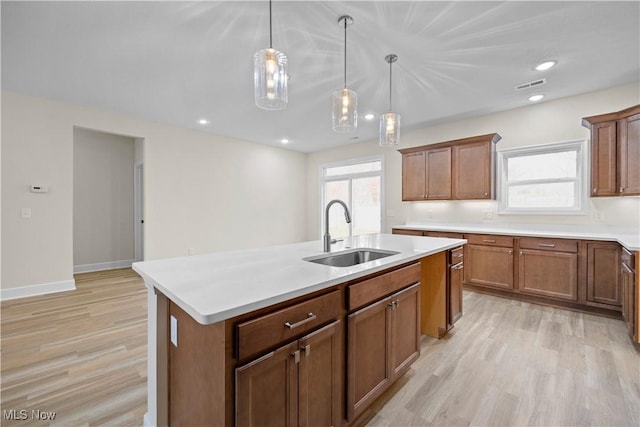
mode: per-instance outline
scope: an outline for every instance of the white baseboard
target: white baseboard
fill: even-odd
[[[144,414],[143,421],[143,427],[154,427],[150,420],[150,416],[149,412],[147,412]]]
[[[130,260],[125,260],[108,262],[89,264],[82,265],[78,265],[74,266],[74,273],[81,273],[99,271],[130,267],[132,263],[136,261],[134,258]]]
[[[73,290],[75,290],[75,280],[71,280],[61,281],[20,287],[3,289],[0,289],[0,300],[4,301],[9,300],[42,295]]]

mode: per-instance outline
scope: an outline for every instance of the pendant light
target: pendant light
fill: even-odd
[[[346,80],[347,64],[347,26],[353,23],[353,17],[345,15],[338,19],[338,24],[344,24],[344,88],[333,93],[332,102],[332,127],[335,132],[349,132],[357,128],[357,93],[347,88]]]
[[[254,84],[255,102],[258,107],[269,110],[280,110],[285,109],[288,101],[287,86],[287,58],[285,54],[272,48],[272,2],[269,0],[269,48],[261,50],[255,53],[254,58]]]
[[[400,122],[401,118],[399,114],[392,112],[392,105],[391,101],[392,97],[392,64],[397,61],[398,56],[394,54],[390,54],[385,57],[385,61],[389,64],[390,71],[389,98],[389,112],[380,116],[379,145],[383,147],[393,147],[398,145],[400,140]]]

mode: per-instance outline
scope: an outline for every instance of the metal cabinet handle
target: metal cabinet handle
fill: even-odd
[[[488,243],[496,243],[496,240],[494,239],[483,239],[483,242]]]
[[[461,252],[460,254],[456,254],[455,257],[458,258],[462,258],[464,256]]]
[[[508,250],[508,254],[513,254],[513,250]]]
[[[626,270],[627,273],[633,274],[633,272],[627,265],[623,263],[622,266],[624,270]]]
[[[540,247],[544,247],[555,248],[556,245],[555,244],[543,243],[539,243],[538,246]]]
[[[597,190],[595,187],[592,192],[595,193],[597,192]]]
[[[451,267],[454,270],[461,270],[463,267],[463,263],[461,262],[457,264],[456,264]]]
[[[392,301],[388,303],[388,307],[393,310],[394,309],[396,309],[399,305],[399,301],[395,300],[397,301]]]
[[[305,357],[309,357],[311,352],[311,347],[310,345],[306,345],[302,347],[301,350],[302,351],[305,353]]]
[[[622,187],[621,188],[620,186],[619,191],[621,194],[624,190],[624,188]]]
[[[316,315],[311,312],[310,312],[305,319],[302,320],[294,323],[287,322],[283,325],[289,329],[293,329],[303,325],[316,319]]]
[[[297,350],[293,352],[292,353],[293,358],[294,356],[294,361],[295,363],[299,363],[300,361],[300,352],[301,351]]]
[[[488,193],[486,192],[485,191],[484,196],[488,196]]]
[[[519,255],[523,256],[521,255],[523,255],[523,251],[521,250],[519,251]]]

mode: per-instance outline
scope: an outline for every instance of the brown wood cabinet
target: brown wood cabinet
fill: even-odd
[[[553,239],[524,237],[519,239],[518,278],[518,291],[525,293],[572,301],[578,301],[578,241],[569,239]]]
[[[582,125],[591,129],[591,197],[640,195],[640,104],[621,111],[583,118]]]
[[[622,293],[619,274],[620,264],[620,245],[612,242],[594,242],[592,243],[587,243],[587,289],[586,296],[587,304],[598,306],[602,304],[609,306],[621,307],[622,301]]]
[[[513,238],[504,236],[486,235],[466,235],[468,243],[465,247],[465,255],[464,282],[472,284],[510,290],[514,289],[513,250]]]
[[[628,329],[629,334],[634,342],[639,342],[638,322],[638,308],[637,303],[639,298],[636,279],[637,275],[635,269],[635,256],[629,251],[622,247],[620,279],[621,283],[622,313],[623,317]]]
[[[339,326],[340,322],[336,321],[324,327],[236,369],[236,426],[262,426],[266,425],[297,426],[315,425],[320,426],[340,426],[340,408],[341,336]]]
[[[455,200],[478,199],[491,199],[495,197],[495,144],[500,140],[500,136],[496,133],[399,150],[403,157],[402,181],[403,185],[402,197],[404,201],[427,200]]]
[[[447,329],[449,329],[462,317],[463,309],[462,302],[463,298],[462,287],[463,278],[464,274],[463,247],[460,247],[449,251],[449,272],[447,294]]]
[[[494,195],[495,153],[493,140],[464,144],[452,146],[453,172],[453,177],[452,181],[453,191],[453,199],[458,200],[481,199],[494,199]]]
[[[347,420],[352,421],[400,376],[409,368],[410,364],[418,358],[420,349],[420,283],[411,286],[388,297],[368,305],[348,316],[347,387]]]

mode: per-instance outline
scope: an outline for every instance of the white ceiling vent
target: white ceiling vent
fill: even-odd
[[[525,89],[537,87],[546,84],[546,79],[544,78],[542,79],[541,79],[522,84],[519,85],[515,87],[515,90],[523,90]]]

